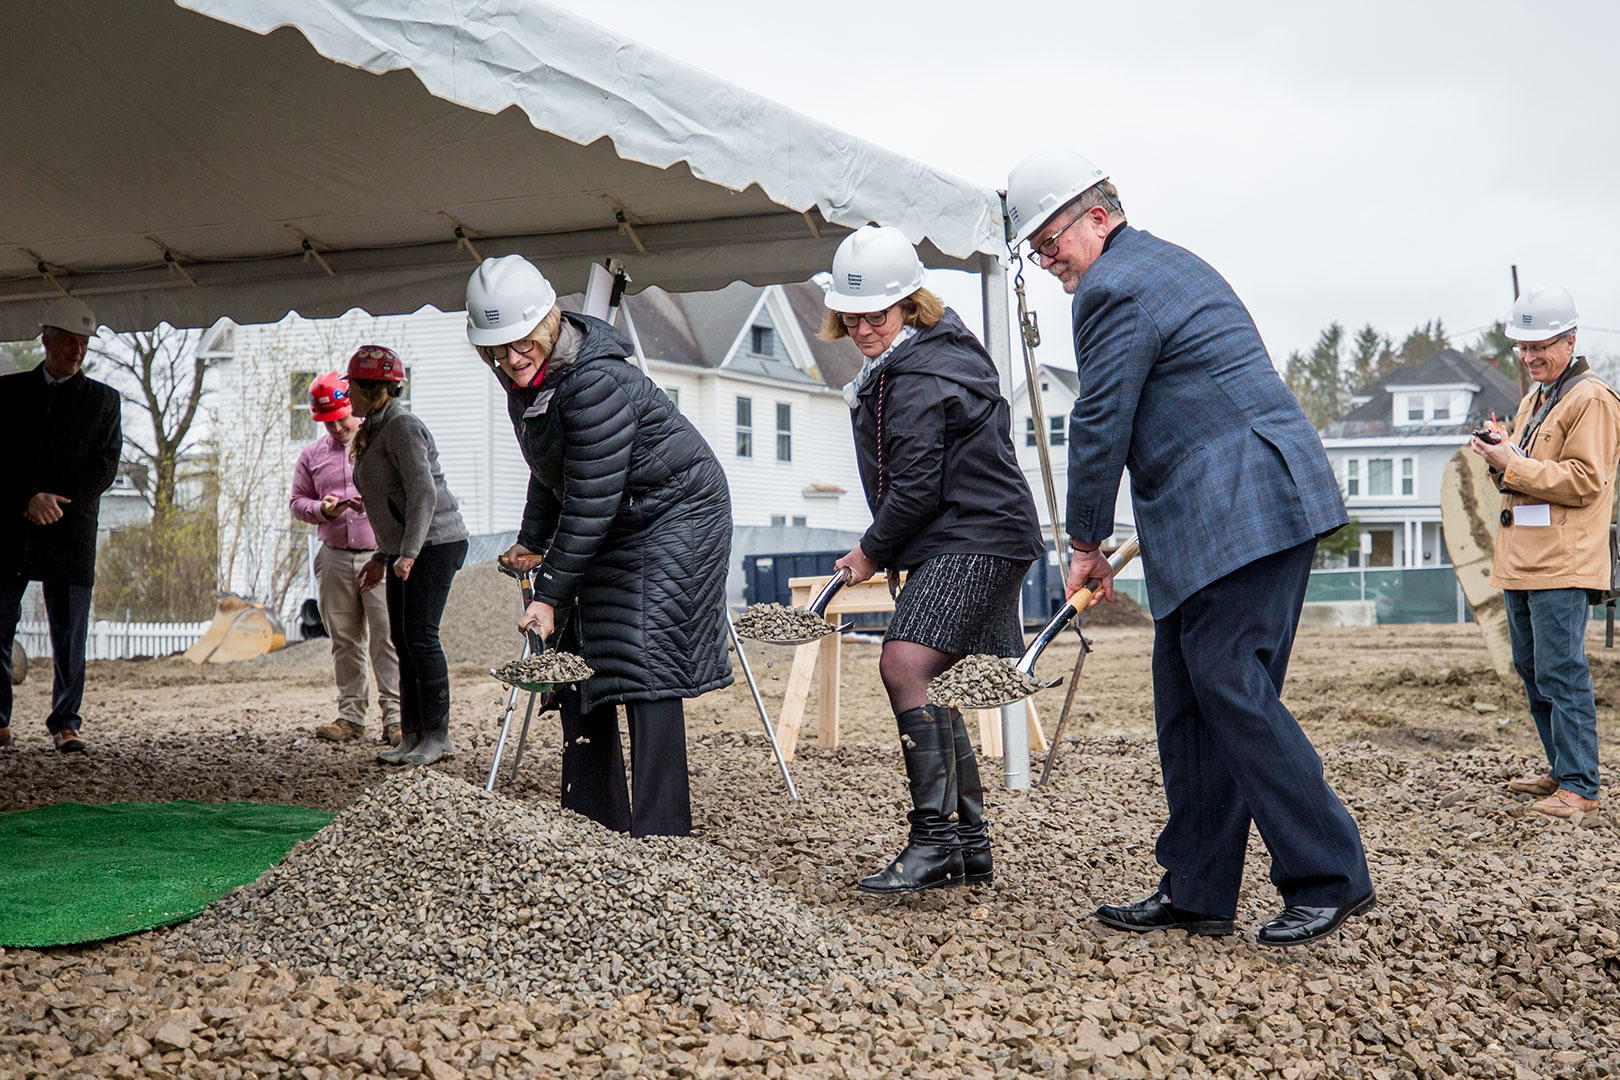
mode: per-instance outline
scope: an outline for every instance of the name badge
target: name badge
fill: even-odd
[[[1514,525],[1522,527],[1547,527],[1551,525],[1550,510],[1550,504],[1521,504],[1512,507]]]

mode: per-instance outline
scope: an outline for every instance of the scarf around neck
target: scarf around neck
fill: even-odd
[[[882,369],[899,346],[915,334],[915,328],[908,325],[902,328],[886,350],[874,357],[867,359],[855,377],[843,388],[843,395],[848,407],[852,410],[859,408],[859,394],[863,387]]]

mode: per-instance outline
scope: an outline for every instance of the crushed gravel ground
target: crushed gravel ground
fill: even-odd
[[[1149,630],[1098,628],[1052,786],[1024,793],[1000,790],[994,761],[984,767],[997,864],[996,885],[887,900],[857,895],[851,884],[889,859],[903,840],[904,776],[876,673],[877,647],[845,643],[842,745],[827,750],[807,727],[792,767],[804,801],[788,802],[742,682],[689,705],[696,840],[711,871],[752,871],[785,905],[845,927],[833,974],[815,985],[715,992],[683,986],[623,993],[604,1003],[599,993],[509,994],[489,979],[422,992],[304,971],[301,931],[283,931],[281,950],[229,962],[205,961],[185,936],[201,923],[78,948],[0,952],[0,1074],[9,1077],[605,1077],[662,1076],[867,1077],[1273,1076],[1278,1077],[1606,1077],[1620,1072],[1620,841],[1608,807],[1619,795],[1620,661],[1592,638],[1606,789],[1604,810],[1574,825],[1537,816],[1503,783],[1535,766],[1539,749],[1519,692],[1496,681],[1471,625],[1302,630],[1286,696],[1320,749],[1328,776],[1361,824],[1380,904],[1333,939],[1293,950],[1260,949],[1252,931],[1278,908],[1256,836],[1237,918],[1242,934],[1218,938],[1112,933],[1090,919],[1092,906],[1146,896],[1158,876],[1152,845],[1163,814],[1148,687]],[[141,798],[252,798],[385,814],[387,783],[439,782],[369,764],[370,746],[318,743],[306,730],[331,711],[330,675],[261,668],[204,669],[156,661],[92,665],[86,703],[88,759],[55,755],[42,729],[49,687],[31,679],[19,693],[15,748],[0,755],[0,808]],[[505,693],[483,670],[456,668],[452,724],[462,752],[432,773],[482,786]],[[557,810],[559,732],[548,719],[503,795],[559,830],[570,827]],[[770,706],[775,709],[791,650],[749,649]],[[1072,634],[1041,659],[1043,677],[1073,669]],[[329,896],[318,918],[361,924],[365,917]],[[253,887],[223,902],[254,919]]]

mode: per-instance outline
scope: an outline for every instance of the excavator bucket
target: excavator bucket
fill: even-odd
[[[204,635],[183,656],[194,663],[225,663],[253,658],[282,648],[286,643],[285,632],[278,618],[262,605],[233,594],[227,594],[220,598],[215,616]]]

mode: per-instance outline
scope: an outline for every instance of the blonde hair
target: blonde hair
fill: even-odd
[[[902,309],[904,325],[922,329],[930,328],[938,323],[944,314],[945,306],[942,300],[926,288],[920,288],[898,302]],[[828,310],[822,329],[817,334],[818,339],[832,341],[849,336],[849,329],[842,324],[839,311]]]
[[[357,461],[369,444],[373,426],[373,418],[390,408],[402,393],[403,383],[384,380],[350,379],[349,391],[351,403],[357,399],[364,405],[367,414],[360,427],[350,439],[349,454],[351,461]]]

